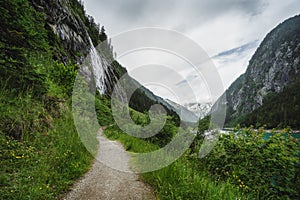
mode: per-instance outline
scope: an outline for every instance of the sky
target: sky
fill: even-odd
[[[118,43],[114,43],[114,38],[127,31],[148,27],[154,27],[177,32],[190,39],[203,49],[204,53],[211,61],[208,65],[215,68],[219,75],[214,77],[196,72],[190,64],[168,52],[152,49],[137,50],[118,57],[118,61],[127,68],[130,75],[161,97],[170,99],[181,104],[196,102],[214,102],[231,84],[235,80],[246,70],[249,61],[257,48],[266,35],[281,22],[300,13],[300,0],[294,0],[185,0],[84,0],[85,9],[89,15],[93,16],[100,25],[104,25],[107,33],[112,40],[114,50],[119,56]],[[216,92],[212,81],[207,80],[220,77],[222,87]]]

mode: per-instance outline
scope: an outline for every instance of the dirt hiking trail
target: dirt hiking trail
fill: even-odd
[[[154,200],[155,198],[151,189],[151,188],[141,181],[139,180],[139,176],[131,171],[129,164],[130,158],[129,154],[126,152],[121,144],[117,142],[108,140],[107,138],[103,136],[103,131],[101,128],[98,133],[99,147],[97,156],[89,172],[88,172],[75,184],[70,192],[65,195],[64,200]],[[113,169],[114,168],[121,169],[121,171]],[[113,168],[108,166],[115,166]]]

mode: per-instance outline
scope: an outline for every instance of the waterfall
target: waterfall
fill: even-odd
[[[81,73],[85,78],[87,82],[93,83],[93,87],[94,85],[101,95],[106,94],[111,94],[119,78],[118,77],[115,70],[114,69],[111,65],[112,61],[114,60],[112,57],[108,56],[108,58],[104,55],[107,50],[105,45],[107,45],[105,43],[101,45],[101,52],[99,53],[97,49],[94,46],[90,37],[88,37],[90,45],[90,51],[80,68]],[[109,55],[109,53],[106,52],[106,55]]]
[[[88,69],[91,70],[92,70],[92,74],[94,75],[94,79],[96,87],[100,94],[104,94],[106,91],[106,86],[105,82],[107,77],[106,76],[106,72],[108,69],[108,63],[104,61],[102,57],[100,56],[98,52],[94,46],[90,37],[89,36],[90,47],[91,45],[89,56],[90,61],[89,64],[90,64],[92,69]]]

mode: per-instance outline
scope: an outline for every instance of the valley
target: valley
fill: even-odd
[[[75,0],[11,0],[0,2],[1,25],[0,32],[0,199],[200,199],[229,199],[300,199],[300,193],[300,94],[299,90],[300,56],[300,15],[293,16],[282,22],[266,35],[250,60],[246,70],[215,102],[188,102],[181,105],[166,97],[159,96],[128,74],[128,69],[121,65],[116,58],[115,48],[104,26],[99,24],[94,17],[87,14],[84,2]],[[175,45],[181,45],[179,40]]]

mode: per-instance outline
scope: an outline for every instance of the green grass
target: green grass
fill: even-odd
[[[70,108],[73,86],[77,73],[77,56],[82,55],[73,48],[66,47],[47,24],[47,14],[43,11],[38,11],[34,9],[29,1],[18,0],[0,1],[1,22],[0,41],[0,73],[1,77],[0,82],[0,199],[55,199],[68,190],[73,183],[89,169],[93,157],[86,149],[77,133]],[[70,1],[69,9],[78,13],[84,22],[89,23],[89,19],[85,17],[83,7],[76,1]],[[101,37],[94,24],[88,26],[88,32],[94,32],[92,39],[98,41]],[[108,108],[102,106],[103,102],[96,102],[96,106],[105,114],[110,112]],[[101,125],[110,123],[111,118],[106,115],[99,120]],[[94,139],[91,145],[93,151],[98,142]],[[69,63],[61,62],[67,58]]]
[[[230,133],[226,135],[222,135],[219,139],[218,143],[212,150],[198,165],[199,170],[205,168],[216,180],[229,182],[249,194],[256,197],[256,199],[299,199],[300,184],[299,179],[300,172],[299,141],[291,135],[289,129],[285,129],[280,133],[271,132],[269,139],[265,138],[265,131],[263,128],[256,131],[251,128],[239,130],[237,135]]]
[[[110,99],[107,98],[99,95],[98,94],[96,99],[95,97],[95,109],[97,114],[97,118],[100,125],[103,126],[107,126],[111,124],[113,120],[113,118],[111,110],[111,104]]]
[[[146,140],[142,140],[138,138],[122,133],[122,131],[116,126],[118,125],[112,125],[114,126],[110,126],[105,129],[104,133],[106,136],[108,138],[112,140],[116,140],[121,142],[124,146],[125,150],[138,153],[142,153],[149,152],[159,149],[159,147]]]
[[[75,128],[71,111],[68,107],[68,103],[55,102],[55,99],[48,97],[42,100],[35,100],[30,93],[16,95],[9,91],[2,89],[0,97],[0,107],[1,111],[0,124],[0,199],[54,199],[69,189],[73,182],[89,169],[93,157],[83,146]]]
[[[143,173],[141,178],[147,183],[154,187],[156,195],[159,199],[217,199],[215,200],[226,199],[230,200],[235,199],[247,199],[247,195],[243,194],[238,188],[229,183],[223,182],[215,182],[210,176],[210,175],[200,170],[196,170],[196,163],[202,161],[191,158],[188,152],[172,164],[162,169],[153,172]],[[126,150],[133,152],[139,152],[139,153],[152,151],[158,149],[159,147],[147,141],[133,137],[124,133],[115,125],[114,125],[107,128],[104,133],[108,138],[119,141],[124,144]]]
[[[180,158],[172,164],[162,169],[156,171],[143,174],[144,180],[155,188],[156,193],[160,199],[202,199],[204,200],[209,199],[226,199],[230,200],[235,199],[247,199],[247,196],[245,195],[232,185],[230,183],[220,182],[215,182],[208,174],[203,171],[197,171],[193,166],[194,161],[190,161],[187,153]],[[198,162],[202,162],[199,159]]]

